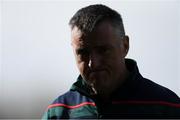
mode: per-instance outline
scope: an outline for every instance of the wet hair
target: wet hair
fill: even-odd
[[[82,33],[86,35],[87,34],[91,32],[92,32],[95,27],[99,23],[106,20],[111,23],[112,26],[118,30],[118,35],[119,33],[120,37],[124,37],[125,36],[125,32],[123,22],[120,14],[114,10],[104,5],[100,4],[96,4],[94,5],[90,5],[86,7],[82,8],[76,12],[74,16],[70,19],[69,24],[72,30],[76,25],[77,28],[81,30]]]

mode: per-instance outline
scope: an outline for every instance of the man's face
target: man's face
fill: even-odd
[[[126,56],[128,49],[129,45],[127,36],[122,38],[119,37],[115,31],[117,31],[111,25],[108,21],[105,21],[100,23],[95,27],[93,31],[86,36],[83,36],[82,32],[76,27],[75,26],[72,30],[72,45],[75,56],[76,62],[81,75],[85,81],[97,91],[97,93],[102,93],[105,91],[110,90],[114,87],[116,87],[122,82],[121,80],[124,76],[125,65],[124,58]]]

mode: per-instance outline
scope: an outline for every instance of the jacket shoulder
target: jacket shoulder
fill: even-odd
[[[148,79],[144,78],[142,78],[139,89],[143,95],[142,96],[149,98],[147,99],[155,100],[164,101],[176,103],[180,103],[180,99],[174,92],[169,89],[154,82]]]
[[[82,116],[86,113],[84,109],[84,105],[85,106],[93,107],[94,109],[95,103],[89,98],[88,98],[85,96],[76,91],[69,91],[64,94],[59,96],[59,97],[55,99],[53,103],[49,105],[45,114],[43,118],[48,119],[59,119],[63,118],[63,119]],[[81,111],[80,110],[84,112],[80,112],[83,114],[77,114],[77,111]]]

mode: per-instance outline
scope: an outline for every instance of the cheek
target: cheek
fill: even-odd
[[[112,57],[108,59],[106,59],[106,62],[104,63],[106,63],[108,67],[111,72],[112,75],[113,73],[113,75],[118,71],[119,72],[120,67],[121,69],[121,64],[122,60],[120,56],[119,57],[115,56]]]
[[[86,76],[86,74],[87,74],[89,69],[87,63],[85,62],[78,62],[77,64],[79,71],[81,74],[81,75]]]

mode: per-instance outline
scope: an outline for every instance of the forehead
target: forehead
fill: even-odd
[[[87,34],[88,35],[84,35],[81,30],[76,27],[76,26],[72,29],[71,34],[72,43],[73,47],[91,47],[95,46],[110,45],[117,44],[117,39],[118,39],[116,34],[115,33],[115,28],[113,28],[111,24],[107,21],[106,21],[99,23],[93,30],[92,32]]]

